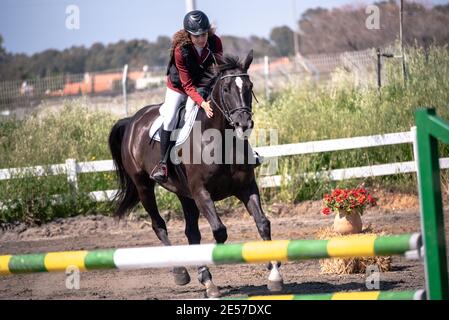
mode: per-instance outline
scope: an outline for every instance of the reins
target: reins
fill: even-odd
[[[216,101],[213,96],[213,91],[214,93],[215,88],[219,82],[226,78],[234,78],[238,77],[245,76],[249,77],[249,74],[245,73],[241,73],[239,74],[225,75],[218,78],[214,84],[212,88],[210,96],[211,100],[220,111],[231,126],[236,126],[232,119],[232,115],[238,111],[240,113],[248,113],[253,114],[250,107],[244,105],[233,109],[229,109],[225,102],[223,98],[223,88],[221,88],[220,95],[220,102],[223,107],[223,109]],[[251,91],[257,102],[258,102],[253,91]]]

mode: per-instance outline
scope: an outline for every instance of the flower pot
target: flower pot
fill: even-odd
[[[343,234],[351,234],[360,233],[362,230],[362,222],[361,217],[358,211],[359,210],[355,210],[349,214],[345,213],[340,213],[335,215],[333,227],[334,231]]]

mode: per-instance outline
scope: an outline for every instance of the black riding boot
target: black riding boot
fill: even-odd
[[[160,140],[161,146],[161,160],[157,166],[153,170],[151,174],[151,178],[152,178],[158,182],[165,183],[168,178],[168,169],[167,164],[169,157],[171,146],[175,145],[170,141],[170,138],[172,131],[167,131],[161,128],[160,136],[161,142]]]
[[[255,150],[254,152],[256,160],[256,162],[254,166],[254,168],[259,167],[261,165],[262,165],[264,158],[265,157],[260,156]]]
[[[264,157],[260,156],[250,145],[248,145],[249,149],[250,147],[249,156],[253,158],[251,159],[251,163],[254,161],[253,167],[256,168],[263,164]]]

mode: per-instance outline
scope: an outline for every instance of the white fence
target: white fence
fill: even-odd
[[[254,148],[258,153],[266,159],[278,157],[345,150],[409,143],[413,143],[414,159],[417,159],[416,138],[416,128],[414,127],[408,132],[394,133],[388,134],[318,141],[272,146],[258,147]],[[5,180],[12,179],[17,175],[29,172],[36,176],[57,175],[66,174],[69,183],[76,189],[78,188],[78,181],[77,177],[79,173],[106,172],[115,170],[112,160],[95,161],[87,162],[78,162],[74,159],[69,159],[63,164],[7,169],[0,169],[0,180]],[[416,172],[416,165],[415,161],[410,161],[385,164],[332,170],[315,173],[305,173],[303,178],[320,177],[335,181],[347,179],[391,175],[395,174]],[[258,182],[261,188],[276,187],[282,184],[283,179],[291,180],[293,177],[289,176],[285,177],[277,175],[275,176],[260,177]],[[104,201],[112,198],[115,194],[117,190],[107,190],[91,192],[90,196],[97,201]],[[445,169],[449,168],[449,158],[440,158],[440,168]]]

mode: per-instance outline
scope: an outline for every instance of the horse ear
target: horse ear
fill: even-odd
[[[214,54],[215,60],[216,61],[218,65],[220,65],[224,63],[224,59],[223,55],[218,54]]]
[[[253,49],[251,49],[244,61],[242,65],[243,65],[243,68],[245,71],[248,70],[253,60]]]
[[[223,63],[223,57],[221,55],[215,54],[214,55],[215,63],[213,64],[211,69],[214,75],[218,75],[219,73],[219,68]]]

